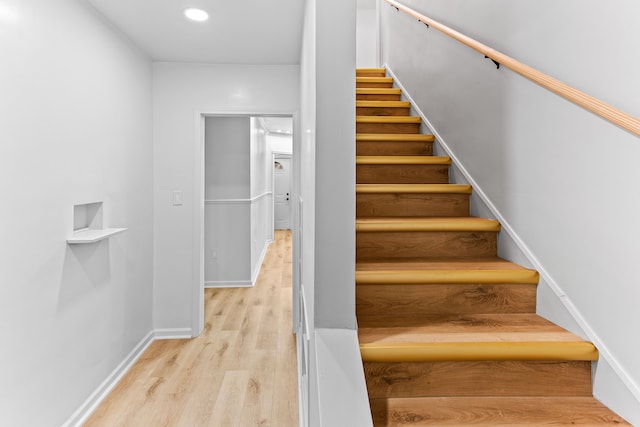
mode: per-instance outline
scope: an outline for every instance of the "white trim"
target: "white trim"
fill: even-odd
[[[193,224],[192,229],[192,276],[191,327],[191,336],[198,336],[204,330],[204,277],[205,255],[205,205],[204,201],[205,175],[205,139],[206,115],[198,111],[195,118],[194,160],[193,175],[193,193],[192,220]]]
[[[279,151],[272,151],[273,156],[278,157],[287,157],[292,158],[292,154],[291,152]]]
[[[149,346],[156,338],[154,331],[150,331],[133,349],[125,358],[105,379],[95,390],[70,417],[61,427],[78,427],[82,425],[97,408],[134,364]]]
[[[273,240],[266,240],[264,244],[263,249],[254,268],[251,279],[251,286],[255,286],[261,270],[267,252],[270,245]]]
[[[381,14],[382,4],[382,0],[377,0],[376,3],[376,66],[381,67],[382,60],[383,56],[382,47],[381,37],[382,31],[382,22]]]
[[[232,281],[226,280],[228,281],[205,281],[205,288],[236,288],[253,287],[253,284],[251,280],[230,280]]]
[[[308,380],[309,362],[309,342],[310,338],[305,296],[304,292],[304,288],[301,284],[299,295],[300,317],[301,320],[296,331],[296,343],[298,382],[299,427],[309,427],[309,384]]]
[[[389,76],[393,78],[396,85],[401,89],[402,93],[411,104],[413,108],[433,134],[437,141],[472,187],[474,192],[482,201],[500,223],[502,231],[505,231],[532,265],[539,273],[542,280],[547,283],[590,340],[597,347],[600,354],[613,369],[636,399],[640,400],[640,387],[631,377],[589,324],[579,310],[573,303],[560,286],[546,270],[540,262],[499,211],[486,194],[466,169],[434,127],[411,97],[388,64],[384,64]]]
[[[204,201],[205,205],[218,204],[248,204],[253,203],[257,201],[262,198],[266,197],[272,194],[270,190],[259,195],[246,199],[205,199]]]
[[[196,337],[192,333],[192,328],[162,328],[160,329],[155,329],[154,334],[155,340],[178,339],[190,339]]]

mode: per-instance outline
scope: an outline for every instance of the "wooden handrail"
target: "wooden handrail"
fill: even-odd
[[[384,0],[396,9],[400,10],[469,47],[481,53],[491,59],[543,87],[622,128],[640,137],[640,119],[633,116],[570,86],[563,82],[537,70],[483,44],[424,15],[394,0]]]

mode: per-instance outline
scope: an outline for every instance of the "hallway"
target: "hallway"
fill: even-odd
[[[269,247],[255,288],[205,289],[205,330],[196,339],[160,340],[153,343],[87,421],[86,426],[226,426],[294,426],[298,424],[297,372],[295,338],[291,331],[292,324],[291,311],[291,232],[276,230],[274,242]]]

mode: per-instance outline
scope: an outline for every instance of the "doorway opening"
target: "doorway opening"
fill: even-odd
[[[293,229],[290,201],[293,193],[292,169],[294,142],[294,114],[239,113],[235,114],[199,114],[198,121],[200,155],[196,162],[196,193],[200,196],[194,211],[198,217],[194,227],[195,249],[192,336],[198,336],[204,327],[204,287],[250,287],[255,284],[269,244],[274,240],[276,212],[279,218],[278,229]],[[280,161],[285,173],[274,170],[275,161]],[[283,190],[284,198],[279,197],[276,209],[276,194]],[[278,190],[274,187],[278,180]]]
[[[292,155],[284,153],[273,153],[273,181],[274,203],[274,229],[279,230],[291,230],[291,175]]]

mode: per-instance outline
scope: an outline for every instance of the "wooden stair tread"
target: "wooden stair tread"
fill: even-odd
[[[400,124],[404,124],[421,123],[422,119],[418,116],[356,116],[356,123],[367,123],[382,124],[389,123]]]
[[[427,397],[372,399],[371,404],[375,426],[399,427],[404,426],[519,426],[535,426],[542,427],[631,425],[592,397],[501,397]]]
[[[491,231],[496,232],[500,231],[500,225],[499,221],[482,218],[470,217],[432,218],[428,217],[424,218],[362,218],[356,220],[356,232],[379,232],[400,231],[404,232],[419,231]]]
[[[508,284],[512,283],[527,284],[537,284],[539,280],[539,272],[497,257],[474,257],[470,258],[456,258],[410,259],[379,260],[373,259],[356,262],[356,284],[469,284],[475,283],[482,284]]]
[[[415,316],[394,315],[390,316],[359,316],[358,321],[358,332],[362,357],[365,362],[404,362],[470,360],[597,360],[598,353],[593,344],[535,314],[493,314],[438,314]]]
[[[370,107],[391,108],[410,108],[410,102],[406,101],[388,101],[366,100],[356,100],[356,107],[367,107],[372,108]]]
[[[504,340],[499,335],[495,340],[479,341],[472,340],[453,342],[418,342],[396,343],[360,343],[360,349],[363,362],[377,362],[394,363],[417,362],[453,361],[598,361],[598,352],[594,345],[585,341],[564,341],[556,339],[538,339],[532,334],[522,334],[523,339],[527,337],[531,340]]]
[[[387,95],[401,95],[401,89],[397,88],[356,88],[356,95],[371,95],[375,94],[378,95],[382,94]]]
[[[469,185],[463,184],[356,184],[356,193],[410,193],[417,194],[421,193],[436,194],[471,194],[473,188]]]
[[[425,343],[449,343],[470,342],[474,343],[505,342],[520,342],[555,341],[564,342],[585,341],[579,337],[534,313],[507,314],[495,313],[486,314],[429,314],[406,316],[402,315],[380,316],[361,316],[358,320],[360,344],[401,344],[410,343],[418,345]]]
[[[398,156],[391,155],[387,156],[356,156],[356,165],[451,165],[451,158],[446,156]]]
[[[356,142],[434,142],[435,138],[434,135],[428,134],[383,134],[373,133],[375,134],[357,133],[356,136]]]
[[[510,283],[531,284],[537,284],[539,280],[539,275],[537,271],[525,269],[519,270],[442,269],[433,270],[422,269],[418,270],[384,270],[356,271],[355,276],[356,284],[506,284]]]
[[[523,270],[532,271],[522,266],[498,257],[489,257],[475,258],[446,258],[423,260],[425,259],[413,259],[395,260],[391,262],[382,260],[370,260],[358,262],[356,266],[357,271],[391,271],[414,270]]]
[[[393,83],[393,78],[389,77],[371,76],[356,76],[356,83]]]

